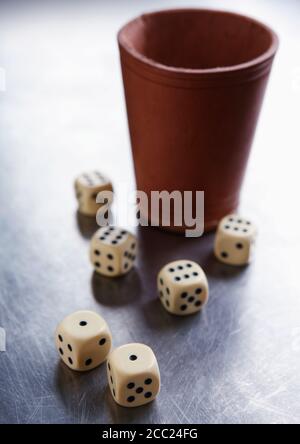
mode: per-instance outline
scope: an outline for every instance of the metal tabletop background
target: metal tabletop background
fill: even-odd
[[[94,276],[88,257],[89,238],[97,226],[77,215],[73,186],[74,177],[85,170],[97,168],[111,176],[119,192],[133,180],[132,166],[116,38],[116,32],[125,21],[141,12],[174,6],[186,6],[186,2],[165,0],[44,2],[18,2],[14,0],[0,2],[0,65],[6,72],[6,91],[0,92],[0,326],[6,329],[8,350],[0,354],[0,423],[263,423],[300,423],[300,388],[299,177],[300,29],[299,25],[300,1],[258,0],[233,1],[189,1],[189,5],[216,7],[244,12],[268,23],[279,33],[281,44],[269,85],[242,194],[241,212],[255,221],[260,231],[254,264],[243,270],[219,264],[212,255],[213,233],[195,241],[148,228],[138,230],[141,251],[137,268],[122,279],[110,280]],[[117,406],[108,391],[104,366],[85,374],[74,373],[61,363],[54,346],[53,335],[57,323],[70,312],[85,308],[95,310],[105,317],[111,328],[115,346],[134,341],[150,344],[158,357],[162,377],[162,390],[156,401],[144,407],[127,409]],[[210,301],[202,314],[181,319],[170,315],[163,309],[156,295],[156,274],[165,263],[178,258],[187,258],[199,262],[207,272],[211,291]]]

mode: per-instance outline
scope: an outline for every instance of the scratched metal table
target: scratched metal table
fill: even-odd
[[[255,141],[243,192],[241,210],[258,224],[260,234],[254,264],[245,269],[233,269],[216,262],[212,254],[213,234],[197,240],[186,239],[147,228],[138,231],[141,250],[137,269],[121,280],[109,280],[93,275],[87,255],[89,240],[97,225],[77,216],[72,186],[73,178],[83,170],[97,167],[112,176],[118,192],[133,181],[132,168],[115,33],[128,18],[146,10],[185,4],[185,2],[137,0],[106,2],[38,3],[9,1],[0,3],[0,64],[6,75],[6,90],[0,93],[0,324],[7,332],[7,351],[0,353],[0,423],[298,423],[300,418],[300,370],[299,195],[299,171],[300,31],[299,25],[300,3],[296,1],[240,1],[239,10],[271,23],[281,36],[281,47],[274,68]],[[114,403],[107,389],[104,366],[86,374],[76,374],[60,363],[52,341],[56,324],[67,314],[83,307],[101,312],[110,325],[116,346],[128,342],[137,341],[149,344],[157,354],[162,376],[162,392],[154,403],[138,409],[123,409]],[[203,314],[182,319],[167,315],[156,296],[155,279],[158,271],[166,262],[178,258],[189,258],[202,264],[210,280],[211,298]],[[223,7],[236,9],[236,1],[225,1]],[[190,1],[190,5],[207,6],[208,2]],[[210,1],[210,5],[219,7],[222,2]]]

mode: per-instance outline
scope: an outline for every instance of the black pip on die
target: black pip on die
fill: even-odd
[[[78,311],[68,316],[60,323],[55,332],[55,344],[61,358],[65,364],[73,370],[82,371],[88,371],[98,366],[105,361],[110,351],[112,342],[111,334],[107,324],[101,316],[91,311]]]
[[[79,212],[85,215],[90,216],[95,216],[97,212],[104,204],[112,204],[112,197],[113,187],[111,181],[106,177],[98,171],[93,172],[85,173],[81,175],[76,179],[75,184],[75,191],[79,206]],[[110,192],[103,204],[98,204],[96,200],[98,193],[105,191]]]
[[[239,266],[246,265],[251,261],[253,254],[255,241],[257,233],[256,228],[251,221],[237,215],[229,215],[222,219],[218,227],[215,239],[215,255],[218,260],[227,264]]]
[[[126,407],[135,407],[146,404],[154,400],[160,390],[160,374],[158,364],[155,356],[151,348],[143,344],[135,343],[124,345],[116,349],[111,353],[107,363],[107,374],[109,386],[114,400],[120,405]]]
[[[136,237],[127,231],[121,228],[111,227],[103,227],[96,232],[91,241],[90,258],[96,272],[103,275],[112,277],[124,275],[129,272],[134,265],[137,253],[137,241]]]
[[[188,260],[180,260],[168,264],[160,271],[157,282],[160,299],[165,309],[170,313],[183,316],[192,314],[201,310],[208,301],[209,291],[208,282],[205,274],[201,267],[196,263]]]

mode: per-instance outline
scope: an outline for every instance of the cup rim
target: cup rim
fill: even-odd
[[[118,42],[121,48],[135,59],[151,68],[157,69],[163,71],[167,74],[192,74],[209,74],[232,73],[243,70],[251,69],[256,66],[260,65],[274,57],[279,47],[279,38],[276,32],[272,30],[269,26],[250,16],[234,12],[228,10],[204,8],[173,8],[167,9],[159,10],[139,15],[125,24],[119,31],[117,36]],[[146,17],[171,13],[184,13],[186,12],[206,12],[234,16],[255,24],[259,26],[268,32],[271,38],[271,42],[269,48],[260,55],[246,62],[234,65],[221,67],[209,68],[196,68],[176,67],[163,64],[145,56],[127,44],[124,34],[129,26],[138,21],[142,20]]]

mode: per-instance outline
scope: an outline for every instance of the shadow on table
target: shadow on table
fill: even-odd
[[[224,282],[232,281],[232,283],[237,282],[245,278],[248,274],[251,267],[249,266],[233,266],[225,264],[217,260],[213,252],[209,252],[203,259],[201,266],[202,266],[204,270],[207,275],[208,279],[212,278]]]
[[[207,275],[216,278],[228,280],[233,280],[245,274],[249,267],[245,266],[240,267],[227,265],[222,263],[217,260],[214,254],[214,239],[215,235],[213,232],[207,233],[199,238],[185,238],[184,236],[149,227],[140,227],[138,231],[138,237],[140,245],[141,263],[141,268],[148,272],[159,271],[159,269],[167,263],[173,261],[180,259],[188,259],[197,262],[204,270]]]
[[[160,332],[165,331],[173,331],[178,332],[178,329],[190,328],[201,323],[202,322],[203,312],[198,312],[194,314],[186,316],[182,316],[174,315],[166,311],[166,310],[161,303],[158,297],[154,299],[149,301],[142,306],[142,314],[144,318],[145,323],[154,331]]]
[[[93,273],[91,281],[92,291],[96,301],[104,305],[113,307],[114,306],[118,306],[135,303],[140,298],[142,291],[142,284],[138,273],[136,269],[132,269],[129,273],[124,276],[114,279],[102,276],[95,272]]]
[[[156,410],[155,400],[149,404],[135,408],[127,408],[119,406],[113,399],[107,384],[105,365],[99,367],[88,372],[77,372],[70,370],[64,363],[59,362],[56,368],[55,375],[55,388],[68,412],[70,419],[79,423],[98,423],[101,416],[105,413],[104,417],[107,417],[107,421],[117,424],[120,423],[141,423],[149,421],[149,415],[153,415]],[[65,416],[65,411],[61,413]]]
[[[97,368],[87,372],[78,372],[70,370],[61,360],[57,365],[55,373],[55,387],[64,404],[72,414],[72,417],[76,416],[74,409],[78,410],[77,414],[82,417],[82,416],[86,410],[90,416],[93,411],[98,411],[105,401],[106,375],[105,364]],[[95,418],[91,417],[82,418],[82,421],[86,420],[90,422],[98,419],[99,415],[96,415]]]
[[[164,231],[158,228],[148,227],[139,227],[137,234],[139,245],[140,264],[142,269],[149,271],[158,271],[165,263],[184,258],[184,251],[188,249],[192,244],[191,239],[184,238],[184,236]]]
[[[97,224],[95,216],[92,217],[86,216],[77,211],[76,216],[77,226],[80,233],[85,239],[90,239],[99,228],[98,224]]]

